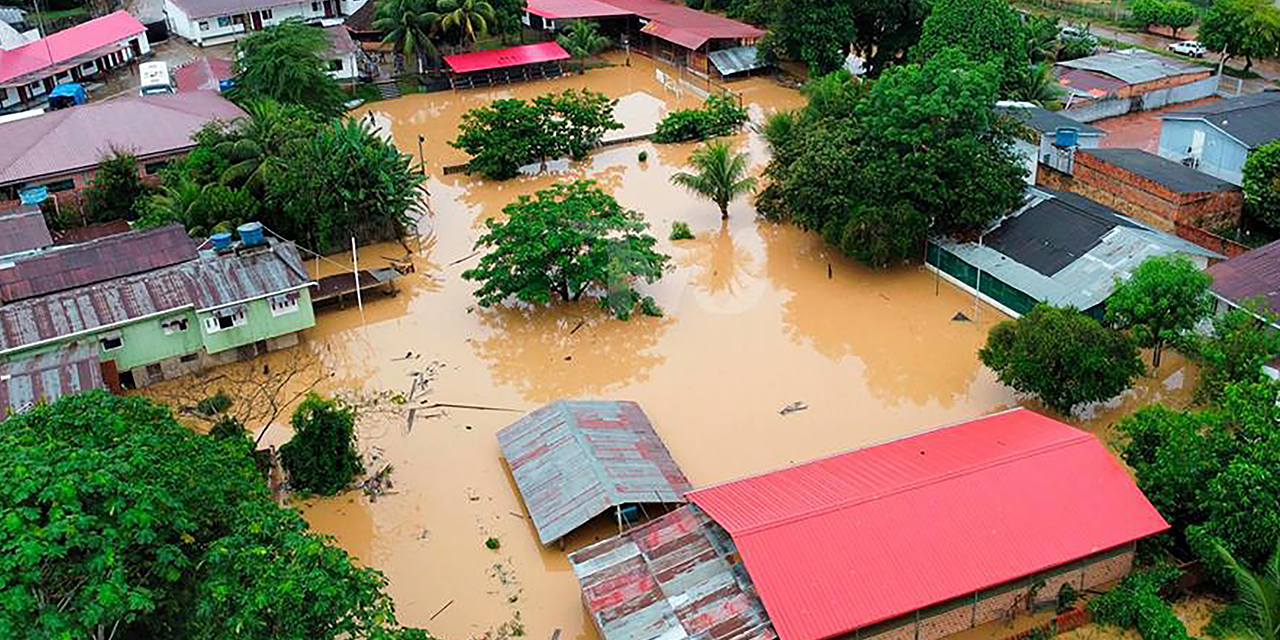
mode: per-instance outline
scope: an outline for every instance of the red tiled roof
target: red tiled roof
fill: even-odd
[[[114,147],[121,148],[141,157],[183,151],[195,145],[190,136],[212,120],[231,120],[246,115],[236,106],[214,92],[195,92],[146,96],[130,96],[90,103],[0,125],[0,186],[23,183],[46,176],[92,168]]]
[[[445,56],[445,60],[454,73],[464,73],[532,64],[567,59],[571,56],[555,42],[546,42],[537,44],[525,45],[501,49],[466,53]]]
[[[1096,437],[1023,408],[777,471],[692,492],[687,497],[730,533],[777,632],[783,640],[817,640],[841,634],[1113,548],[1168,529],[1168,525]]]
[[[6,255],[48,246],[54,243],[39,207],[22,207],[14,211],[0,212],[0,256]]]
[[[175,81],[178,92],[207,91],[220,91],[220,81],[232,78],[232,61],[225,59],[202,56],[179,67],[174,72]]]
[[[598,0],[529,0],[526,9],[529,13],[548,19],[566,19],[608,17],[632,15],[630,11],[616,7]]]
[[[8,51],[0,50],[0,83],[61,63],[144,32],[146,27],[125,11],[121,10],[67,29]]]
[[[59,248],[17,261],[13,266],[0,269],[0,301],[7,303],[157,269],[195,259],[197,245],[180,224],[173,224],[166,227],[112,236],[91,242]]]
[[[1242,304],[1247,300],[1253,298],[1261,298],[1269,310],[1275,314],[1280,314],[1280,239],[1223,262],[1211,266],[1208,271],[1213,278],[1212,290],[1221,296],[1237,304]]]

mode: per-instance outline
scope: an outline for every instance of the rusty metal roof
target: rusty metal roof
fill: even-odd
[[[736,553],[731,537],[696,507],[689,504],[616,537],[598,543],[571,554],[568,558],[580,583],[585,607],[604,640],[774,640],[777,636]]]
[[[62,247],[19,260],[11,267],[0,269],[0,302],[9,303],[178,264],[195,258],[197,244],[178,223],[168,226],[106,237],[84,243]]]
[[[1280,239],[1223,262],[1214,265],[1207,270],[1213,278],[1212,290],[1219,295],[1237,304],[1242,304],[1251,299],[1259,299],[1272,314],[1280,314]]]
[[[51,402],[63,396],[93,389],[104,389],[100,365],[95,349],[91,346],[75,345],[10,364],[0,364],[0,421],[11,414],[26,410],[38,402]]]
[[[125,322],[158,313],[186,308],[205,310],[296,288],[310,282],[296,248],[291,243],[278,243],[249,253],[203,254],[197,259],[145,273],[128,276],[0,306],[0,353],[50,340]]]
[[[12,254],[48,246],[53,242],[40,209],[34,206],[23,206],[12,210],[0,211],[0,256]]]
[[[612,507],[633,503],[680,503],[690,485],[637,403],[628,401],[556,401],[539,409],[497,433],[499,444],[543,544],[551,543]]]

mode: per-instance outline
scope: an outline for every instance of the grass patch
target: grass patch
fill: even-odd
[[[44,24],[49,25],[56,22],[77,19],[86,19],[90,16],[88,7],[77,7],[69,9],[44,11],[42,12],[31,12],[27,14],[27,22],[32,25]]]
[[[674,221],[671,226],[671,229],[669,239],[673,241],[682,240],[694,239],[694,235],[692,233],[688,224],[683,221]]]

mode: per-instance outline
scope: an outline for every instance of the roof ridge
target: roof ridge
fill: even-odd
[[[838,501],[832,504],[814,508],[779,519],[745,528],[733,535],[745,535],[757,533],[821,515],[937,484],[941,482],[983,471],[1057,450],[1085,443],[1094,437],[1084,431],[1069,438],[1052,442],[1029,449],[1001,456],[979,464],[938,474],[930,477],[906,483],[888,490]],[[863,450],[859,449],[847,454]]]

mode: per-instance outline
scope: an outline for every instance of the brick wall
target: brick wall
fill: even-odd
[[[1220,253],[1230,258],[1240,255],[1249,251],[1249,247],[1240,243],[1187,224],[1180,223],[1175,225],[1175,234],[1179,237],[1190,241],[1198,245]]]
[[[1234,190],[1188,193],[1177,193],[1160,184],[1121,168],[1108,164],[1086,152],[1076,152],[1072,175],[1044,171],[1045,165],[1040,164],[1036,183],[1055,189],[1074,192],[1135,218],[1158,229],[1173,232],[1177,224],[1213,229],[1230,228],[1239,224],[1243,201],[1242,190]]]
[[[1150,92],[1188,84],[1207,78],[1211,75],[1211,70],[1205,67],[1204,71],[1160,78],[1149,82],[1126,86],[1117,91],[1117,97],[1135,97]]]

